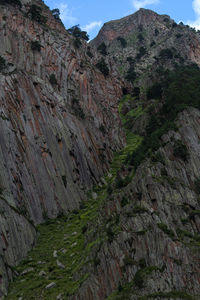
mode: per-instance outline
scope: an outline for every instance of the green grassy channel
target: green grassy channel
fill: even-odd
[[[100,238],[89,243],[86,243],[85,235],[85,231],[92,231],[92,225],[96,220],[100,205],[106,196],[106,191],[104,187],[99,193],[98,197],[95,201],[91,198],[84,204],[84,208],[74,212],[67,216],[48,221],[44,224],[38,226],[38,238],[36,247],[31,251],[26,259],[15,269],[20,274],[29,269],[28,273],[17,277],[11,285],[9,295],[5,298],[12,300],[22,297],[27,300],[32,299],[56,299],[56,295],[62,294],[64,299],[66,299],[76,291],[83,281],[85,281],[89,275],[87,273],[77,279],[74,278],[74,274],[81,270],[82,266],[91,263],[87,258],[93,247],[97,244],[101,242]],[[49,289],[45,287],[53,281],[56,285]],[[58,261],[64,266],[61,267],[57,265]],[[86,228],[89,223],[91,228]]]
[[[90,275],[81,271],[82,267],[95,262],[88,261],[89,254],[95,245],[99,244],[109,238],[106,234],[101,233],[99,238],[89,243],[86,242],[86,236],[92,231],[95,226],[93,226],[97,220],[102,204],[108,195],[106,184],[102,187],[97,187],[93,189],[97,194],[97,198],[94,200],[91,192],[87,201],[81,205],[82,209],[73,212],[66,216],[63,216],[54,220],[49,220],[44,224],[38,226],[38,238],[36,246],[33,250],[29,252],[28,257],[23,261],[15,269],[20,276],[16,277],[10,287],[8,296],[5,298],[8,300],[13,300],[21,298],[27,300],[38,299],[43,299],[54,300],[60,293],[64,299],[68,299],[68,297],[74,293],[87,278]],[[141,144],[142,138],[126,130],[127,138],[127,144],[125,148],[115,155],[111,167],[111,176],[104,177],[108,184],[115,180],[117,172],[126,159],[129,153],[134,151]],[[128,95],[121,100],[119,107],[119,112],[125,101],[129,100]],[[54,286],[50,288],[46,287],[53,282]],[[85,274],[81,276],[77,279],[77,274]]]

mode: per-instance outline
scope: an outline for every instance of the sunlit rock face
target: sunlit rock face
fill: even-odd
[[[105,23],[96,38],[90,44],[97,48],[103,43],[106,45],[108,54],[114,61],[121,75],[126,77],[129,70],[133,67],[137,77],[136,84],[149,85],[160,76],[156,71],[163,69],[174,69],[177,65],[192,64],[190,63],[200,64],[200,44],[199,35],[187,25],[181,23],[177,24],[167,15],[160,15],[148,9],[141,9],[135,13],[123,18]]]

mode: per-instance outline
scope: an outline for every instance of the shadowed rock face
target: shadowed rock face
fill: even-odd
[[[200,222],[198,212],[200,207],[198,194],[195,188],[195,180],[200,177],[199,166],[200,162],[199,149],[200,125],[199,121],[200,115],[199,110],[189,108],[179,115],[177,122],[179,128],[178,132],[171,131],[162,137],[163,146],[158,150],[162,157],[162,161],[154,163],[149,159],[138,168],[133,181],[124,189],[114,193],[108,198],[103,208],[104,212],[100,218],[99,223],[115,224],[116,216],[120,216],[115,226],[120,226],[120,233],[109,241],[104,243],[99,251],[91,254],[90,259],[97,257],[100,262],[97,268],[93,267],[90,271],[92,275],[82,286],[77,296],[69,298],[74,300],[85,299],[106,299],[114,290],[119,292],[128,291],[120,296],[116,293],[110,299],[138,299],[143,296],[158,293],[164,291],[165,298],[170,299],[167,293],[173,291],[183,291],[195,296],[199,299],[200,292],[199,251],[199,238]],[[187,162],[175,158],[173,153],[174,145],[179,139],[187,146],[189,158]],[[126,198],[126,206],[123,205],[123,198]],[[178,299],[185,299],[180,293]],[[100,232],[98,225],[95,232]]]
[[[108,168],[108,161],[112,159],[113,151],[120,149],[124,143],[124,137],[119,125],[120,121],[118,114],[118,101],[121,96],[121,84],[115,71],[110,71],[111,75],[106,78],[94,66],[92,59],[87,56],[87,44],[83,42],[80,50],[74,47],[73,39],[66,31],[61,23],[55,21],[47,7],[40,1],[23,1],[22,11],[13,6],[5,5],[0,7],[0,56],[4,58],[6,64],[1,68],[0,81],[0,161],[1,165],[0,176],[0,256],[3,278],[0,282],[0,288],[5,292],[7,285],[7,277],[11,276],[6,270],[8,265],[13,266],[26,255],[27,251],[33,246],[36,234],[34,227],[26,220],[30,220],[35,224],[41,223],[47,218],[54,218],[63,213],[78,208],[81,200],[85,199],[85,193],[93,184],[97,183]],[[40,24],[25,15],[29,9],[31,4],[38,4],[42,9],[42,14],[47,17],[47,24]],[[32,49],[32,44],[36,40],[40,45],[42,49]],[[55,79],[51,81],[52,73]]]

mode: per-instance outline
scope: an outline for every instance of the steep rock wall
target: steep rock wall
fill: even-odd
[[[36,232],[32,223],[37,224],[42,222],[48,218],[54,218],[58,215],[78,208],[81,200],[85,199],[85,193],[93,184],[97,183],[108,168],[108,162],[112,157],[112,153],[124,144],[124,137],[119,125],[120,121],[117,112],[117,104],[121,94],[121,84],[117,77],[117,72],[111,70],[112,76],[105,78],[102,73],[95,68],[93,60],[87,56],[87,44],[83,42],[80,50],[74,47],[74,40],[65,30],[62,24],[55,20],[46,6],[40,1],[23,1],[22,9],[8,5],[0,6],[0,55],[5,61],[5,65],[1,68],[0,81],[0,153],[1,159],[0,184],[1,204],[0,221],[0,252],[1,278],[0,283],[1,295],[7,291],[8,279],[12,275],[7,266],[15,266],[27,253],[33,245],[36,236]],[[31,4],[39,5],[42,9],[42,13],[47,19],[47,24],[40,24],[30,18],[27,14]],[[37,41],[41,46],[41,50],[32,50],[32,41]],[[54,82],[50,83],[51,74],[54,74]]]
[[[97,238],[102,234],[102,224],[105,223],[105,232],[109,226],[114,233],[115,226],[119,227],[118,232],[108,241],[98,246],[88,260],[98,260],[97,266],[91,265],[90,274],[92,274],[81,287],[77,295],[70,298],[74,300],[87,299],[106,299],[112,292],[116,291],[110,299],[139,299],[138,297],[146,296],[157,293],[157,298],[161,292],[167,299],[171,299],[170,294],[167,298],[167,293],[177,292],[176,299],[184,299],[181,291],[193,296],[199,300],[200,292],[199,284],[200,280],[199,265],[199,236],[200,226],[199,211],[200,207],[199,198],[199,191],[196,184],[200,176],[199,167],[200,161],[199,150],[200,128],[200,110],[189,108],[179,115],[177,124],[179,128],[178,132],[171,131],[163,137],[163,146],[158,150],[160,161],[154,162],[148,159],[139,167],[132,182],[125,188],[114,192],[105,202],[102,215],[99,220],[93,235]],[[174,146],[176,142],[181,140],[188,149],[188,160],[184,161],[174,156]],[[123,288],[125,292],[120,296],[120,291],[123,293]],[[127,203],[123,204],[124,198]]]

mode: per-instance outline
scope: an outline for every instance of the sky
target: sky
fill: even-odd
[[[200,0],[99,0],[54,0],[44,0],[45,4],[51,8],[49,9],[59,8],[61,14],[60,16],[64,24],[67,29],[75,25],[79,24],[82,30],[87,31],[92,40],[98,33],[103,24],[108,21],[118,19],[133,13],[142,7],[150,9],[160,14],[167,14],[178,23],[182,21],[185,24],[189,24],[190,26],[200,30]]]

